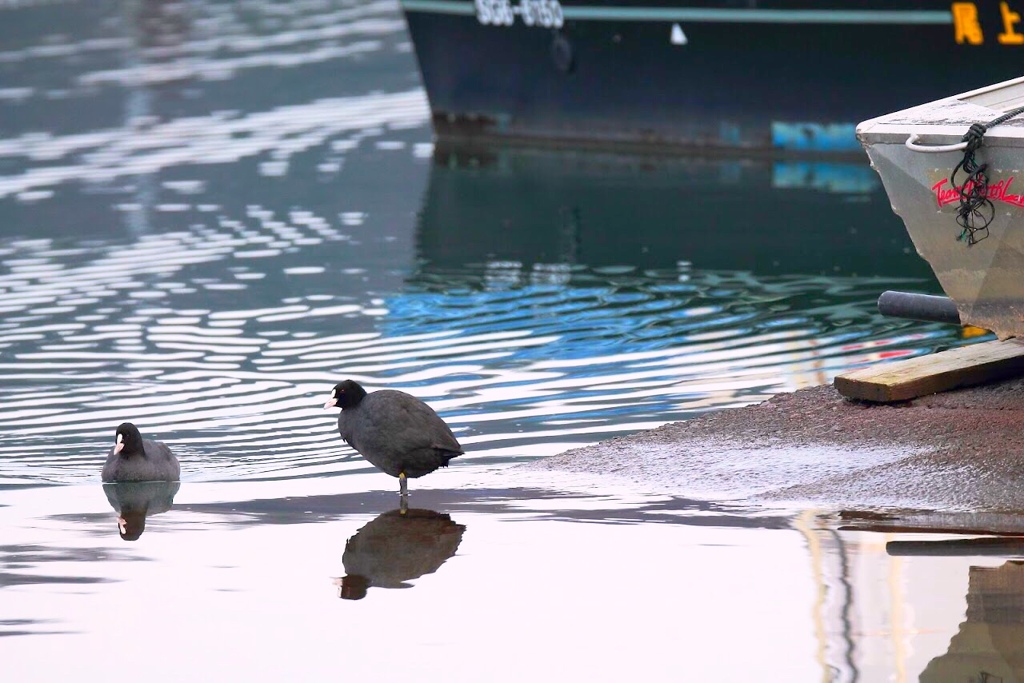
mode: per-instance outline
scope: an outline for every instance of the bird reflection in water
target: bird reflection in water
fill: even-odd
[[[120,537],[126,541],[136,541],[144,531],[147,516],[169,511],[173,504],[173,499],[180,487],[180,482],[153,482],[125,482],[104,484],[103,489],[109,503],[118,514],[117,523]]]
[[[357,531],[347,542],[342,559],[346,576],[335,580],[341,599],[358,600],[366,596],[368,588],[407,588],[412,586],[407,582],[436,571],[444,562],[455,554],[461,542],[465,526],[452,521],[449,515],[425,509],[408,509],[403,507],[380,515]]]

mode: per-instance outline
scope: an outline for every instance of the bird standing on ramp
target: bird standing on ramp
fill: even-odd
[[[370,463],[387,474],[399,478],[401,496],[407,496],[407,479],[426,475],[441,467],[446,467],[451,459],[465,452],[443,420],[424,402],[406,393],[395,390],[383,390],[367,393],[356,381],[346,380],[335,386],[324,408],[341,407],[338,426],[341,437]]]

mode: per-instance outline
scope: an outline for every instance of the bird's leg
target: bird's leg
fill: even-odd
[[[404,499],[408,496],[407,481],[406,473],[402,472],[399,474],[400,490],[400,496]]]

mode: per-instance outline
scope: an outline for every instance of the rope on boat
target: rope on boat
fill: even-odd
[[[994,206],[988,198],[988,185],[987,164],[978,164],[975,155],[977,151],[983,144],[983,138],[987,130],[1000,124],[1024,112],[1024,107],[1019,107],[1009,111],[985,124],[977,123],[973,124],[962,138],[962,142],[966,143],[963,160],[953,169],[950,178],[950,185],[956,190],[959,200],[956,222],[962,229],[956,240],[966,242],[967,246],[971,246],[989,237],[989,226],[994,218],[995,212]],[[961,169],[967,175],[963,183],[957,184],[956,175]]]

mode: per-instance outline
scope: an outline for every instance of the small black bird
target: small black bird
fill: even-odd
[[[116,429],[115,445],[111,448],[101,474],[102,482],[151,481],[178,481],[180,474],[180,466],[175,456],[164,443],[143,439],[138,429],[132,423],[124,422]]]
[[[407,478],[415,478],[428,474],[441,467],[446,467],[451,459],[465,452],[443,420],[424,402],[406,393],[395,390],[383,390],[367,393],[356,381],[346,380],[335,386],[324,408],[340,407],[342,411],[338,420],[338,427],[342,438],[374,466],[388,474],[400,478],[400,495],[407,496]]]

